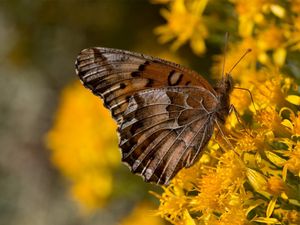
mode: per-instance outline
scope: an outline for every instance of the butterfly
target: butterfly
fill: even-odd
[[[118,126],[117,131],[119,135],[119,147],[122,153],[122,161],[129,166],[132,172],[142,176],[145,181],[167,186],[170,181],[181,169],[191,167],[199,158],[204,148],[210,139],[216,126],[220,129],[220,124],[224,124],[230,110],[230,104],[229,95],[233,89],[233,81],[231,75],[227,74],[213,87],[200,75],[196,72],[174,63],[161,59],[129,51],[107,48],[95,47],[82,50],[76,61],[76,72],[84,86],[103,99],[105,107],[109,109]]]

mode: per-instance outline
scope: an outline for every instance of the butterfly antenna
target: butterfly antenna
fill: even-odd
[[[246,55],[252,51],[253,50],[249,48],[249,49],[246,50],[246,51],[240,58],[232,67],[228,73],[229,73],[230,75],[233,70],[238,64]]]
[[[224,79],[225,67],[226,58],[227,48],[229,36],[229,34],[227,31],[225,34],[225,39],[224,50],[224,54],[223,52],[224,56],[223,58],[222,73],[222,79]]]

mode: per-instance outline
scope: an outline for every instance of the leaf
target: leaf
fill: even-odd
[[[182,224],[187,225],[196,225],[195,221],[194,220],[190,215],[188,211],[189,210],[184,210],[183,217],[183,221],[184,223]]]
[[[300,105],[300,96],[294,95],[288,95],[285,99],[289,102],[295,105]]]
[[[257,200],[256,200],[252,202],[251,203],[246,212],[246,214],[247,216],[250,212],[251,211],[260,205],[265,203],[266,202],[260,199],[259,199]]]
[[[286,57],[287,52],[285,48],[279,48],[277,49],[276,49],[273,55],[273,58],[276,64],[280,66],[282,66],[284,64]]]
[[[286,160],[280,157],[276,154],[270,151],[265,151],[265,154],[268,159],[274,164],[277,166],[282,167],[286,161]]]
[[[273,196],[271,200],[268,205],[266,213],[266,216],[269,218],[272,214],[274,210],[276,204],[277,198],[277,196]]]
[[[267,183],[266,178],[265,176],[258,172],[252,169],[248,168],[247,167],[246,175],[250,183],[256,191],[264,191]]]
[[[258,217],[252,220],[253,221],[261,223],[274,224],[282,224],[275,218],[270,218],[262,217]]]
[[[274,15],[275,15],[280,18],[283,18],[285,15],[285,10],[282,6],[274,4],[271,4],[270,8]]]
[[[287,127],[292,130],[293,129],[293,125],[291,121],[286,119],[285,119],[280,123],[284,126]]]

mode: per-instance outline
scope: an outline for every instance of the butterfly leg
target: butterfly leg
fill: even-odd
[[[240,124],[242,127],[243,125],[243,127],[246,131],[244,124],[242,122],[241,116],[240,115],[236,109],[233,104],[231,104],[229,109],[229,113],[230,115],[233,111],[235,115],[237,119],[237,120]]]
[[[235,89],[244,90],[242,91],[247,91],[248,92],[251,99],[252,104],[254,108],[255,112],[257,112],[257,110],[254,103],[253,96],[250,90],[246,88],[236,87],[232,87]]]
[[[227,137],[226,139],[226,137],[218,121],[219,120],[215,120],[215,124],[216,124],[218,128],[218,132],[220,132],[223,138],[230,147],[234,150],[234,147],[228,139]]]
[[[230,115],[233,111],[235,115],[237,119],[237,120],[239,123],[243,128],[246,132],[248,134],[252,137],[252,136],[248,131],[248,130],[242,121],[242,119],[240,115],[236,109],[233,104],[231,104],[229,109],[229,113]]]

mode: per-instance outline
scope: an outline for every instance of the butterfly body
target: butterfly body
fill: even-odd
[[[224,124],[229,113],[230,109],[230,101],[229,96],[233,89],[233,80],[230,74],[226,74],[226,76],[220,80],[215,88],[214,88],[217,93],[219,100],[218,108],[216,110],[217,117],[219,121],[223,124]]]
[[[212,136],[216,121],[224,123],[230,109],[229,94],[232,89],[232,79],[230,75],[226,75],[214,88],[201,76],[193,71],[171,62],[145,55],[121,50],[105,48],[90,48],[82,51],[79,55],[76,62],[76,71],[84,85],[104,100],[104,104],[111,112],[113,118],[117,121],[120,140],[119,144],[122,154],[122,161],[128,165],[132,172],[141,175],[146,181],[161,184],[167,184],[178,172],[182,167],[189,167],[195,163],[199,157],[201,152]]]

